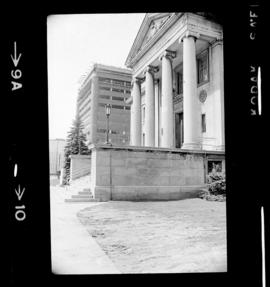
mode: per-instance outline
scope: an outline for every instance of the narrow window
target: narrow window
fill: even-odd
[[[202,114],[202,121],[201,119],[202,127],[202,133],[205,133],[206,131],[206,119],[205,114]]]
[[[198,73],[198,84],[201,84],[207,82],[209,79],[209,70],[208,55],[208,51],[205,51],[204,53],[199,56],[197,61]]]
[[[183,93],[183,77],[182,73],[178,72],[177,75],[177,94],[179,95]]]

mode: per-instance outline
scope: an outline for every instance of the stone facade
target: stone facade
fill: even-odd
[[[70,158],[71,158],[70,169],[70,181],[74,180],[83,176],[90,174],[91,170],[91,156],[89,155],[71,155]]]
[[[91,147],[92,153],[91,182],[91,189],[96,199],[101,201],[114,200],[173,200],[191,197],[197,197],[201,189],[205,187],[206,179],[205,167],[210,158],[224,162],[224,152],[198,152],[186,150],[159,148],[129,147],[109,147],[105,145],[96,145]]]
[[[223,70],[223,29],[220,24],[202,13],[147,13],[140,28],[126,61],[126,66],[133,70],[133,87],[130,99],[131,107],[131,139],[130,144],[134,146],[142,146],[191,149],[196,150],[225,150],[224,127],[224,93]]]

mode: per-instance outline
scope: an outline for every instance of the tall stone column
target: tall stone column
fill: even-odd
[[[156,67],[148,66],[145,71],[145,146],[155,147],[155,111],[154,80],[154,73],[158,71]]]
[[[175,52],[169,51],[165,51],[163,55],[159,58],[162,62],[162,107],[161,111],[162,115],[161,129],[162,127],[161,147],[173,148],[174,144],[174,137],[173,126],[174,122],[173,103],[173,90],[172,67],[172,60],[175,56]]]
[[[201,133],[200,128],[201,116],[199,100],[197,96],[197,75],[196,58],[195,37],[188,33],[180,40],[183,41],[183,110],[184,132],[184,142],[182,148],[185,149],[200,149],[200,141]]]
[[[212,79],[214,91],[215,113],[215,127],[216,149],[219,150],[225,150],[225,144],[224,121],[224,84],[223,61],[223,44],[222,40],[218,40],[212,45],[211,49],[212,53],[211,52],[212,62]]]
[[[134,145],[133,142],[134,141],[133,138],[134,137],[133,133],[134,127],[133,129],[134,124],[134,120],[133,103],[133,95],[132,97],[133,92],[131,88],[131,95],[130,99],[127,100],[127,103],[130,103],[130,136],[129,143],[130,145]],[[133,88],[132,84],[131,87]]]
[[[159,103],[158,105],[159,101],[159,79],[156,79],[155,82],[155,147],[159,147]]]
[[[131,136],[131,145],[138,146],[142,145],[141,144],[141,96],[140,81],[138,78],[134,78],[132,82],[132,97],[133,103],[132,101],[131,116],[131,132],[130,130]]]

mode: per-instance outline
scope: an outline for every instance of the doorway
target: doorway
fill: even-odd
[[[180,113],[175,113],[175,147],[177,148],[181,148],[183,144],[184,137],[183,130],[183,112],[178,112]]]

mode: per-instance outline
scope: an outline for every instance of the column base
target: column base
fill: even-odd
[[[225,145],[218,145],[217,147],[216,145],[216,150],[219,151],[225,151]]]
[[[203,144],[201,149],[203,150],[210,151],[218,151],[225,152],[225,145],[212,145],[214,146],[205,145]]]
[[[183,143],[182,147],[181,147],[182,149],[197,150],[201,150],[202,148],[201,149],[201,144],[197,143]]]
[[[172,144],[169,144],[164,143],[160,144],[160,146],[155,146],[157,147],[166,148],[173,149],[176,147]]]

